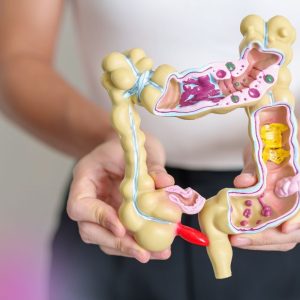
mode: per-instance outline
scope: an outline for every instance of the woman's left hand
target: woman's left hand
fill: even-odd
[[[283,223],[280,227],[275,228],[271,228],[259,233],[255,234],[242,234],[232,235],[230,238],[232,245],[239,248],[251,250],[274,251],[288,251],[294,248],[300,241],[300,218],[298,222],[293,218]],[[250,146],[247,146],[244,152],[244,168],[241,174],[236,177],[234,181],[235,187],[240,188],[244,188],[255,185],[257,181],[255,164],[252,159],[252,151]]]

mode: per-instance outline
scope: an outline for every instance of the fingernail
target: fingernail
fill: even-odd
[[[235,246],[246,246],[251,244],[251,240],[247,238],[235,238],[232,240],[232,244]]]

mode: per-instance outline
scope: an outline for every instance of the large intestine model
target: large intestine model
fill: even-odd
[[[112,122],[120,137],[125,156],[126,164],[125,176],[120,188],[123,197],[123,201],[119,211],[120,219],[142,247],[152,251],[160,251],[170,247],[176,235],[196,244],[206,246],[217,279],[231,276],[232,249],[228,235],[243,233],[256,233],[271,227],[276,227],[288,219],[299,217],[299,176],[297,126],[293,108],[295,100],[289,88],[291,76],[287,66],[292,58],[291,46],[295,39],[295,30],[286,18],[277,16],[266,22],[258,16],[252,15],[245,18],[241,24],[241,32],[244,37],[240,45],[240,59],[236,61],[228,61],[209,64],[202,68],[191,69],[178,73],[171,66],[162,65],[152,72],[153,63],[141,49],[134,49],[124,53],[113,52],[103,60],[103,84],[110,96],[113,104],[112,115]],[[257,182],[254,186],[242,189],[225,188],[207,201],[191,188],[183,189],[177,186],[156,190],[153,179],[148,173],[146,164],[145,137],[140,128],[140,119],[134,104],[142,106],[154,115],[192,119],[198,118],[210,113],[227,113],[237,108],[245,108],[249,121],[249,134],[252,145],[253,158],[256,164]],[[180,223],[182,212],[192,214],[199,213],[199,224],[205,235],[198,230],[184,226]]]

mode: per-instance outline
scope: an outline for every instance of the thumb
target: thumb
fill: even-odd
[[[155,183],[155,187],[158,188],[162,188],[170,186],[175,184],[175,180],[174,179],[171,175],[167,173],[166,169],[161,165],[152,165],[148,167],[149,174],[153,179]]]
[[[286,223],[283,223],[281,227],[281,231],[284,233],[289,233],[300,229],[299,212],[298,214],[285,222]]]
[[[155,187],[159,189],[159,188],[163,188],[169,186],[174,185],[174,178],[168,174],[165,168],[165,154],[164,149],[161,143],[155,138],[147,133],[146,138],[145,146],[147,151],[147,163],[149,175],[152,177],[155,183]]]
[[[240,175],[237,176],[234,180],[234,186],[237,188],[245,188],[251,186],[253,186],[257,181],[255,164],[252,155],[252,150],[251,152],[252,147],[249,145],[245,148],[244,155],[244,167]]]
[[[254,165],[252,166],[248,166],[243,169],[240,175],[236,176],[234,180],[234,186],[237,188],[244,188],[252,186],[257,182],[257,178],[255,173],[255,169]]]

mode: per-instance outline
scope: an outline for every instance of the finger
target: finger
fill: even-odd
[[[134,249],[129,253],[125,253],[120,251],[113,248],[105,247],[100,247],[100,248],[105,254],[109,255],[126,257],[131,258],[133,258],[137,260],[142,263],[147,263],[150,259],[150,255],[146,257],[145,256],[141,257],[138,252],[137,254]]]
[[[122,253],[122,252],[113,248],[102,246],[99,247],[101,251],[108,255],[119,256],[134,258],[134,256],[126,253]]]
[[[151,253],[150,259],[153,260],[165,260],[169,258],[171,254],[170,248],[166,250],[159,252],[155,252]],[[101,250],[105,253],[109,255],[122,256],[127,257],[129,257],[136,258],[132,255],[130,255],[122,252],[113,248],[105,247],[101,247]]]
[[[291,218],[282,224],[281,229],[282,232],[285,233],[289,233],[300,229],[300,212],[298,212]]]
[[[92,182],[86,178],[83,178],[79,180],[74,180],[72,184],[67,206],[67,211],[70,218],[75,221],[85,221],[95,223],[111,231],[117,236],[124,236],[126,232],[125,228],[121,223],[119,219],[115,210],[110,206],[104,202],[98,199],[94,199],[95,193],[94,187]]]
[[[157,188],[162,188],[174,185],[175,183],[175,181],[173,177],[167,173],[166,169],[162,166],[158,165],[153,165],[149,166],[149,172],[150,176],[154,179],[156,189]]]
[[[169,186],[174,185],[174,178],[170,175],[167,172],[164,166],[165,166],[165,160],[166,162],[164,149],[163,147],[155,138],[148,134],[145,142],[145,146],[147,151],[147,161],[148,171],[151,177],[154,179],[156,188],[163,188]]]
[[[120,237],[125,236],[126,230],[120,221],[116,212],[113,208],[104,202],[98,199],[88,198],[82,198],[71,201],[67,208],[68,214],[71,219],[78,222],[89,222],[94,223],[102,227],[107,229],[117,236]]]
[[[237,188],[244,188],[255,185],[257,181],[257,179],[255,175],[250,173],[244,173],[242,172],[241,174],[235,177],[234,182],[234,186]]]
[[[245,246],[239,247],[240,249],[249,250],[267,251],[279,251],[284,252],[289,251],[293,249],[294,249],[297,244],[295,243],[290,243],[286,244],[277,244],[273,245],[255,246]]]
[[[125,254],[134,257],[141,262],[147,262],[150,258],[150,253],[139,246],[130,235],[126,235],[123,237],[116,237],[109,231],[104,228],[102,228],[93,223],[83,222],[78,224],[79,226],[79,232],[82,239],[85,243],[92,244],[96,244],[102,247],[112,248]]]
[[[95,223],[111,231],[117,236],[125,236],[126,231],[119,219],[117,213],[114,208],[102,201],[96,198],[96,189],[92,181],[86,177],[82,177],[84,178],[74,179],[71,188],[67,206],[67,212],[70,218],[75,221],[85,221]]]
[[[283,233],[287,234],[300,229],[299,215],[298,217],[297,215],[297,219],[295,219],[293,218],[289,220],[282,224],[281,229],[282,233]]]
[[[252,153],[252,148],[249,144],[245,149],[243,157],[244,161],[244,167],[240,175],[237,176],[234,180],[234,186],[238,188],[243,188],[255,185],[257,181],[256,170],[255,164],[253,160]]]
[[[276,228],[272,229],[268,229],[263,232],[255,234],[247,235],[235,235],[230,237],[230,240],[233,246],[239,247],[252,246],[260,246],[284,244],[296,243],[300,242],[300,230],[296,230],[290,233],[286,234],[287,233],[282,233],[280,228]]]
[[[165,260],[169,258],[170,258],[171,254],[171,250],[170,249],[166,249],[166,250],[158,252],[151,252],[151,259],[160,260]]]
[[[104,253],[108,255],[119,256],[131,258],[133,258],[137,260],[142,263],[146,263],[150,260],[145,258],[141,259],[133,250],[131,254],[124,253],[119,250],[112,248],[101,246],[100,248]]]

